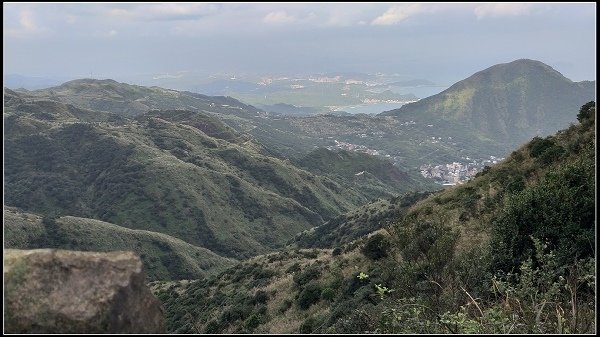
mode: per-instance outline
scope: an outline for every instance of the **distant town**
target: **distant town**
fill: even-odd
[[[464,162],[457,162],[442,164],[424,164],[419,167],[420,172],[423,177],[435,180],[436,183],[446,186],[451,186],[464,183],[472,178],[486,166],[490,166],[503,160],[504,158],[490,156],[486,159],[474,159],[467,157],[463,157]],[[394,160],[394,164],[396,164],[395,158],[383,151],[369,148],[367,146],[334,140],[335,145],[326,147],[330,150],[340,149],[350,151],[360,152],[375,156],[380,156]]]
[[[472,160],[467,157],[462,159],[471,161],[465,163],[455,162],[448,164],[432,165],[434,164],[425,164],[420,166],[421,175],[427,178],[433,179],[438,183],[443,185],[450,186],[464,183],[472,178],[486,166],[492,166],[505,158],[498,158],[494,156],[490,156],[489,159]]]

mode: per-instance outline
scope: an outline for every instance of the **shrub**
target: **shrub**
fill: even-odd
[[[309,282],[305,287],[299,294],[298,299],[297,297],[296,303],[300,309],[305,310],[309,308],[312,305],[316,303],[320,300],[321,296],[321,292],[322,292],[320,284],[316,282]]]
[[[307,267],[301,272],[293,276],[293,279],[296,285],[301,286],[305,285],[307,283],[312,280],[316,279],[320,276],[321,272],[321,271],[318,265],[314,264]]]
[[[581,123],[592,118],[593,117],[595,117],[595,103],[594,101],[590,101],[582,106],[577,116],[578,121]]]
[[[518,151],[515,151],[511,153],[513,159],[518,163],[520,163],[525,159],[522,153]]]
[[[279,307],[278,310],[281,313],[285,313],[292,305],[292,301],[285,299]]]
[[[314,326],[316,322],[315,318],[313,317],[309,317],[300,325],[299,332],[302,333],[309,334],[313,332]]]
[[[335,298],[335,290],[329,287],[322,290],[321,296],[324,300],[331,301]]]
[[[254,313],[244,322],[244,327],[251,332],[255,329],[261,324],[263,323],[263,317],[259,314]]]
[[[304,258],[313,259],[318,257],[318,251],[315,249],[307,251],[305,251],[301,252]]]
[[[537,137],[537,136],[532,139],[528,145],[529,150],[530,152],[530,156],[536,158],[540,156],[546,150],[554,145],[554,142],[551,137],[543,138]]]
[[[297,272],[301,270],[301,265],[297,262],[291,265],[291,266],[287,268],[286,273],[288,273],[288,274]]]
[[[220,333],[221,329],[220,325],[219,324],[216,320],[212,320],[208,322],[205,327],[205,333],[210,334],[215,334]]]
[[[263,304],[267,302],[269,298],[268,294],[263,290],[258,290],[260,291],[257,291],[253,299],[253,303],[258,304]]]
[[[487,174],[488,174],[491,169],[491,167],[486,165],[482,170],[475,175],[476,178],[479,177],[483,176]]]
[[[384,235],[378,233],[370,237],[365,245],[361,251],[367,257],[372,260],[378,260],[384,257],[388,257],[389,242]]]
[[[340,255],[343,251],[341,247],[338,247],[334,248],[332,252],[332,256],[336,256]]]
[[[540,184],[526,189],[510,197],[492,225],[492,249],[494,269],[500,269],[508,272],[517,267],[531,255],[534,247],[530,235],[549,242],[550,248],[556,252],[561,264],[566,264],[578,258],[582,258],[593,255],[593,246],[589,243],[594,242],[595,206],[595,190],[594,163],[590,161],[579,161],[548,172],[544,181]]]
[[[524,189],[525,187],[525,180],[523,176],[515,176],[506,186],[506,190],[510,193],[515,193],[520,191]]]
[[[537,239],[533,239],[535,249],[531,257],[521,263],[518,274],[510,274],[492,277],[492,289],[497,299],[488,307],[474,299],[470,299],[470,304],[476,304],[478,310],[469,312],[463,305],[460,311],[452,314],[448,312],[440,315],[440,321],[453,333],[478,333],[482,334],[515,333],[557,334],[568,333],[593,333],[595,329],[595,314],[594,305],[595,301],[594,280],[595,260],[591,258],[580,260],[564,265],[559,262],[557,255],[548,250],[548,246]]]
[[[538,161],[543,164],[549,164],[561,158],[565,153],[565,151],[563,147],[558,145],[554,145],[548,148],[539,156]]]

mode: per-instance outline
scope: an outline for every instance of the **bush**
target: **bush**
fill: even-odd
[[[510,193],[515,193],[520,191],[524,189],[525,187],[525,180],[523,176],[515,176],[506,186],[506,190]]]
[[[316,303],[320,300],[321,296],[321,292],[322,292],[320,284],[316,282],[310,282],[299,294],[298,299],[297,297],[296,303],[300,309],[305,310],[309,308],[312,305]]]
[[[301,333],[309,334],[313,332],[314,326],[316,322],[317,321],[313,318],[315,317],[310,317],[304,321],[300,326],[299,331]]]
[[[322,290],[321,296],[324,300],[331,301],[335,298],[335,290],[331,288],[326,288]]]
[[[301,270],[301,265],[297,262],[291,265],[291,266],[287,268],[286,273],[288,273],[288,274],[297,272]]]
[[[546,150],[554,145],[554,142],[551,137],[543,138],[537,137],[537,136],[532,139],[528,145],[529,150],[530,152],[530,156],[536,158],[540,156]]]
[[[261,315],[257,314],[252,314],[244,323],[244,327],[251,332],[255,329],[261,324],[263,323],[263,320]]]
[[[280,306],[279,305],[278,311],[281,313],[285,313],[292,305],[292,301],[288,300],[284,300]]]
[[[251,275],[257,280],[267,280],[277,275],[277,272],[268,268],[266,268],[260,265],[255,265],[254,269],[252,270]]]
[[[560,159],[565,153],[565,151],[563,147],[558,145],[553,145],[545,150],[539,157],[538,160],[541,164],[549,164]]]
[[[478,311],[470,311],[463,305],[459,311],[452,314],[448,312],[440,315],[440,322],[453,333],[467,333],[496,334],[501,333],[532,334],[595,333],[595,312],[594,308],[595,298],[594,284],[595,262],[594,258],[589,258],[562,265],[552,251],[548,251],[548,246],[537,239],[533,239],[534,246],[533,258],[529,258],[520,265],[518,274],[497,275],[492,278],[492,289],[496,298],[488,308],[484,302],[477,304],[474,299],[469,302],[477,305]]]
[[[305,251],[301,252],[304,258],[313,259],[318,257],[318,251],[315,249],[307,251]]]
[[[335,248],[334,248],[332,252],[332,256],[336,256],[341,255],[341,254],[343,251],[341,247],[337,247]]]
[[[526,189],[510,197],[492,225],[491,247],[494,258],[493,264],[494,270],[512,271],[531,256],[534,247],[530,237],[536,237],[548,242],[551,249],[555,251],[561,264],[566,264],[578,258],[593,256],[594,229],[595,219],[595,165],[591,160],[581,161],[582,160],[548,172],[544,181],[538,185]]]
[[[523,152],[515,151],[511,153],[513,159],[518,163],[520,163],[525,159],[522,153]]]
[[[372,260],[378,260],[388,256],[389,242],[384,235],[378,233],[370,237],[365,245],[361,251],[367,257]]]
[[[318,265],[314,264],[307,267],[301,272],[293,276],[293,279],[296,285],[301,286],[305,285],[307,283],[312,280],[316,279],[320,276],[321,272],[321,271]]]
[[[257,291],[253,299],[253,303],[256,304],[263,304],[267,302],[269,298],[268,294],[263,290],[258,290],[260,291]]]
[[[208,322],[205,327],[205,333],[210,334],[215,334],[220,333],[221,329],[220,325],[219,324],[216,320],[212,320]]]

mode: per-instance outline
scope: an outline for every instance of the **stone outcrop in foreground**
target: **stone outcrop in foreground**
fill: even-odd
[[[114,252],[102,253],[47,249],[28,250],[6,249],[4,253],[4,333],[165,333],[165,322],[160,303],[146,286],[141,261],[133,252]]]

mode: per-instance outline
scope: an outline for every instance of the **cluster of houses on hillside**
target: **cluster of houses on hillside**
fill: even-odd
[[[464,183],[472,178],[486,166],[490,166],[504,159],[492,156],[486,159],[474,159],[467,157],[462,158],[463,162],[457,162],[442,164],[424,164],[419,167],[420,172],[423,177],[431,179],[442,185],[450,186]],[[360,152],[392,159],[396,165],[399,161],[398,157],[392,157],[384,151],[369,148],[366,146],[337,140],[333,139],[335,145],[326,147],[330,150],[343,150]],[[359,134],[359,138],[366,138],[368,134]]]
[[[473,160],[467,157],[463,159],[472,161],[465,163],[455,162],[448,164],[435,165],[429,164],[420,165],[420,171],[423,177],[434,179],[437,182],[443,185],[452,185],[461,184],[472,178],[486,166],[494,165],[505,158],[498,158],[494,156],[490,156],[489,159]]]

